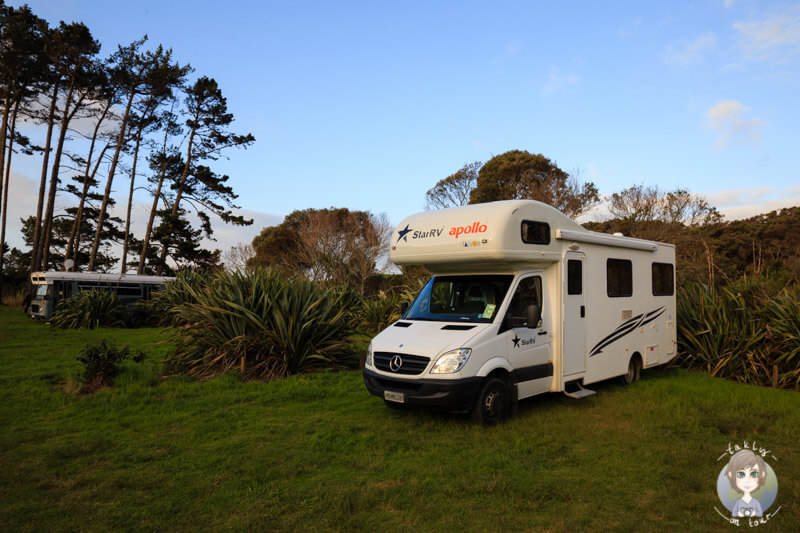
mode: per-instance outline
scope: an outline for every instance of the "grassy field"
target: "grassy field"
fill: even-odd
[[[326,373],[269,383],[242,383],[236,375],[199,383],[181,378],[161,380],[158,362],[169,349],[169,333],[161,330],[58,331],[24,317],[19,308],[0,307],[0,519],[6,531],[206,530],[463,531],[678,531],[735,530],[717,514],[716,478],[725,461],[716,462],[730,444],[756,441],[771,450],[779,484],[778,501],[768,510],[782,509],[761,528],[766,531],[800,531],[800,394],[740,385],[681,370],[647,371],[640,382],[628,387],[607,383],[593,387],[599,394],[580,401],[555,394],[523,401],[517,414],[503,426],[486,429],[472,425],[466,417],[415,411],[392,411],[365,391],[359,372]],[[82,366],[75,360],[84,344],[102,339],[148,352],[144,363],[127,362],[115,387],[85,396],[73,392]]]

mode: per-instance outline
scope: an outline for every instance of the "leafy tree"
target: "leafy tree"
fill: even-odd
[[[0,229],[0,273],[2,273],[5,248],[5,229],[9,191],[10,168],[14,142],[25,138],[16,134],[16,119],[23,101],[35,95],[34,86],[42,77],[44,70],[44,35],[47,31],[47,25],[45,21],[34,15],[27,5],[17,9],[0,2],[0,97],[2,117],[0,124],[0,208],[2,212],[2,229]]]
[[[475,189],[477,182],[479,173],[482,163],[477,161],[472,163],[466,164],[459,170],[453,174],[441,180],[431,189],[427,191],[425,209],[439,209],[469,205],[471,192]]]
[[[52,76],[60,86],[65,88],[59,133],[51,171],[47,205],[43,219],[37,220],[41,228],[40,239],[34,243],[36,248],[35,257],[44,264],[48,262],[57,188],[64,145],[70,123],[95,92],[96,77],[92,58],[100,51],[100,44],[92,36],[88,28],[82,23],[62,24],[48,36],[48,44],[46,48],[52,69]]]
[[[609,198],[609,211],[615,218],[629,220],[635,223],[661,221],[667,223],[678,223],[689,226],[695,226],[716,223],[722,221],[722,215],[701,195],[691,193],[687,190],[678,188],[673,191],[663,192],[656,186],[635,185],[613,194]]]
[[[572,218],[576,218],[587,211],[599,201],[598,189],[592,182],[580,183],[576,176],[570,176],[549,159],[541,154],[532,154],[526,151],[513,150],[494,157],[481,167],[477,181],[477,185],[471,194],[470,203],[474,204],[509,199],[532,199],[546,203],[560,210]]]
[[[125,141],[132,112],[134,101],[142,97],[152,97],[161,94],[166,88],[179,84],[190,68],[184,67],[172,62],[172,51],[159,46],[153,51],[142,52],[141,48],[148,38],[147,36],[124,47],[120,46],[110,59],[110,81],[117,88],[119,96],[125,107],[121,117],[115,148],[107,178],[105,190],[99,213],[99,224],[94,237],[88,270],[93,270],[100,239],[100,229],[106,214],[116,170]]]
[[[247,265],[278,267],[292,274],[299,273],[310,279],[327,286],[340,285],[349,285],[364,291],[367,280],[375,271],[387,245],[391,230],[386,216],[377,216],[361,211],[351,211],[345,208],[309,209],[291,212],[280,225],[265,228],[253,241],[255,256]]]
[[[233,115],[227,111],[227,103],[215,80],[207,77],[201,77],[187,90],[185,104],[186,125],[188,138],[184,166],[179,178],[174,182],[172,188],[176,192],[168,222],[176,221],[181,208],[181,203],[185,196],[220,217],[223,221],[239,225],[252,224],[252,220],[246,220],[240,216],[233,215],[230,208],[235,207],[231,201],[237,197],[226,183],[228,176],[218,176],[199,162],[216,160],[222,151],[231,147],[240,147],[245,148],[254,142],[252,134],[238,135],[227,130],[233,120]],[[165,267],[168,250],[167,246],[162,246],[157,272],[162,272]]]

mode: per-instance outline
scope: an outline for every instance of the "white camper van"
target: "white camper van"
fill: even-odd
[[[435,273],[400,319],[375,337],[368,348],[363,376],[367,389],[391,407],[412,406],[471,413],[476,421],[489,426],[503,420],[518,400],[544,392],[563,392],[576,399],[594,393],[583,386],[620,376],[626,384],[638,380],[640,370],[669,362],[676,354],[675,250],[673,245],[589,231],[549,205],[530,200],[511,200],[419,213],[402,220],[392,237],[390,256],[397,265],[423,265]]]

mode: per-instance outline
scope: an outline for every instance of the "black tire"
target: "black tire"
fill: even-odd
[[[498,378],[488,378],[481,389],[475,401],[471,414],[474,422],[483,426],[494,426],[504,421],[508,416],[512,402],[510,390],[507,383],[503,380]]]
[[[641,361],[637,355],[634,355],[631,359],[628,366],[628,371],[623,375],[619,377],[621,384],[628,385],[633,383],[639,380],[642,366]]]

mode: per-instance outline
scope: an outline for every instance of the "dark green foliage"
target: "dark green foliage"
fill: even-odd
[[[492,158],[479,169],[476,187],[471,192],[470,200],[471,204],[513,199],[531,199],[541,201],[558,209],[573,218],[584,213],[599,201],[598,189],[592,182],[579,183],[575,176],[571,176],[559,168],[556,163],[541,154],[534,154],[520,150],[512,150]]]
[[[243,365],[245,376],[261,379],[268,379],[327,368],[355,367],[358,362],[348,338],[352,330],[353,310],[351,292],[339,289],[323,290],[308,280],[286,277],[282,272],[258,269],[248,273],[218,274],[195,280],[179,280],[180,285],[171,296],[184,295],[187,301],[170,307],[177,325],[178,346],[169,362],[173,369],[198,377],[209,377]]]
[[[124,325],[126,316],[125,310],[113,292],[100,289],[89,289],[81,292],[59,302],[56,312],[49,323],[56,328],[69,329],[78,329],[82,328],[91,329],[102,327],[116,327]]]
[[[359,327],[365,332],[374,336],[400,318],[400,296],[392,293],[380,293],[372,297],[363,298],[359,314]]]
[[[773,374],[777,366],[777,383],[779,387],[800,390],[800,285],[796,284],[775,295],[770,295],[764,285],[745,280],[715,289],[699,284],[687,287],[678,293],[678,324],[680,361],[686,367],[703,369],[714,376],[740,382],[769,386],[773,383]]]
[[[112,342],[109,346],[104,339],[97,344],[91,345],[87,343],[82,352],[82,356],[76,359],[82,363],[84,368],[83,377],[84,383],[90,388],[98,388],[112,385],[114,378],[120,373],[120,364],[130,355],[130,350],[127,345],[120,349]],[[142,356],[141,351],[136,357]]]
[[[173,308],[179,305],[196,303],[194,296],[201,288],[211,282],[211,275],[206,273],[193,270],[182,270],[176,274],[175,280],[166,284],[165,288],[152,294],[149,300],[141,304],[156,325],[164,326],[177,325],[179,321],[178,315],[173,312]]]

